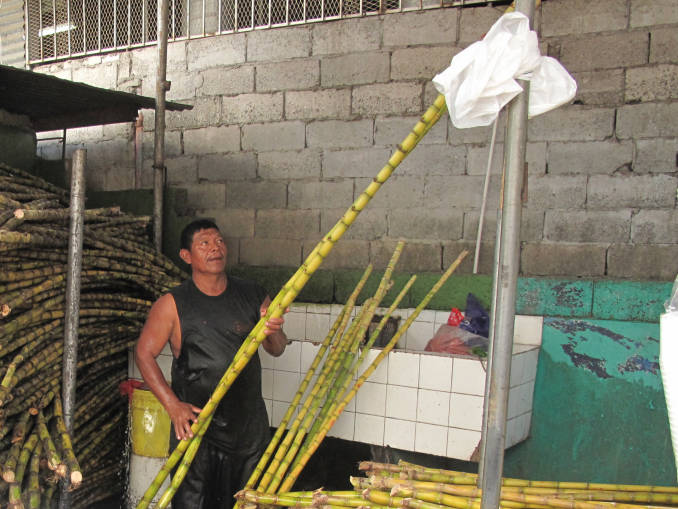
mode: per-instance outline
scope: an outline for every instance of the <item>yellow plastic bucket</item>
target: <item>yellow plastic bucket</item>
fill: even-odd
[[[164,408],[154,395],[149,390],[135,389],[132,394],[131,407],[131,440],[133,453],[138,455],[158,458],[167,456],[169,448],[169,437],[171,422],[167,413]]]

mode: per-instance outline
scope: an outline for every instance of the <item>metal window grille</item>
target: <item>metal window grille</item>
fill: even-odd
[[[27,63],[34,64],[100,53],[123,50],[156,43],[157,34],[157,0],[26,0],[26,20]],[[471,0],[170,0],[168,37],[171,41],[259,29],[386,13],[447,7],[474,6],[507,2]]]

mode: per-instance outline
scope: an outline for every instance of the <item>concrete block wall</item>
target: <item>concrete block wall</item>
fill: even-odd
[[[187,189],[185,205],[190,215],[215,217],[229,238],[231,264],[296,266],[356,198],[437,94],[430,81],[459,51],[482,36],[502,13],[502,8],[472,7],[392,14],[180,41],[169,44],[168,78],[173,83],[167,99],[193,104],[194,110],[168,114],[166,145],[169,184]],[[523,211],[521,274],[528,276],[588,276],[668,281],[675,277],[678,242],[676,191],[678,184],[678,86],[678,0],[548,0],[539,7],[535,21],[544,53],[558,58],[576,78],[579,88],[574,103],[529,121],[527,199]],[[380,262],[383,246],[400,237],[409,241],[406,271],[441,271],[463,247],[472,247],[477,234],[484,171],[489,154],[490,128],[457,130],[445,118],[437,124],[378,194],[322,267],[327,268],[361,268],[369,261]],[[89,184],[95,189],[128,189],[134,186],[134,138],[131,124],[68,131],[68,153],[81,146],[87,147],[90,166]],[[92,84],[154,95],[156,49],[151,47],[44,66],[37,70]],[[492,178],[480,269],[490,273],[500,177]],[[144,186],[151,186],[153,114],[144,112]],[[494,169],[499,172],[505,123],[500,117]],[[60,146],[40,143],[41,155],[60,154]],[[460,270],[469,272],[473,263],[469,259]]]

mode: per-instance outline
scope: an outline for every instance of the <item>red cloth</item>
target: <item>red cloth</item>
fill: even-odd
[[[129,379],[124,381],[119,384],[119,391],[121,395],[127,395],[129,400],[131,401],[132,395],[134,390],[143,387],[143,382],[139,380]]]

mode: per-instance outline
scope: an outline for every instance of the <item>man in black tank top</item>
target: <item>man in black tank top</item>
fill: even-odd
[[[226,246],[216,224],[208,220],[198,220],[188,225],[182,233],[180,257],[192,268],[191,278],[158,299],[152,306],[136,347],[136,362],[146,383],[166,409],[173,423],[172,446],[192,437],[191,426],[231,362],[239,347],[270,304],[270,298],[262,287],[253,282],[226,275]],[[244,486],[270,439],[268,418],[261,392],[261,364],[257,353],[240,374],[218,406],[189,472],[173,498],[172,509],[214,509],[233,506],[235,492]],[[276,318],[266,322],[266,338],[262,343],[265,350],[276,357],[283,353],[287,340],[282,328],[283,318]],[[165,380],[155,359],[169,341],[173,355],[171,388]]]

